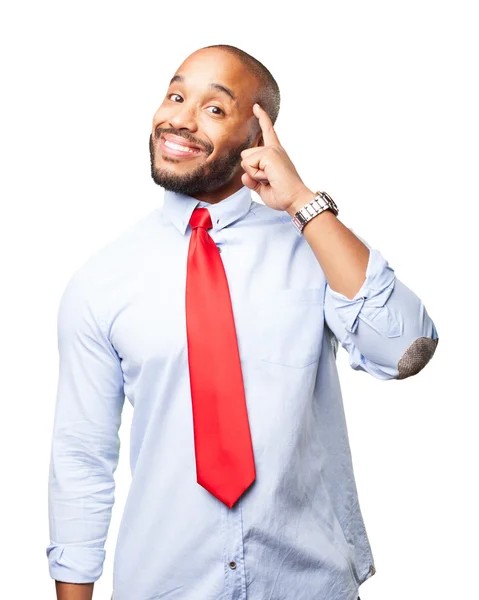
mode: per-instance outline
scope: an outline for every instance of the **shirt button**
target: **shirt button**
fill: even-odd
[[[376,569],[374,565],[372,563],[370,566],[369,572],[370,570],[371,575],[374,575],[376,573]]]
[[[235,569],[236,567],[237,566],[235,561],[231,561],[229,562],[229,566],[231,569]]]
[[[217,248],[220,254],[222,251],[220,246],[219,246],[217,246]]]

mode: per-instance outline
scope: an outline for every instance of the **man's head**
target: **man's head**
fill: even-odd
[[[253,105],[256,101],[265,109],[274,124],[278,115],[280,103],[280,95],[277,83],[265,66],[245,52],[235,47],[226,45],[215,45],[199,49],[189,56],[180,66],[171,80],[164,100],[154,115],[150,140],[151,174],[156,183],[168,190],[183,193],[210,202],[218,202],[242,187],[241,176],[244,172],[240,165],[241,159],[240,153],[245,149],[263,144],[258,119],[253,113]],[[190,150],[186,151],[174,146],[175,142],[181,145],[190,144]]]

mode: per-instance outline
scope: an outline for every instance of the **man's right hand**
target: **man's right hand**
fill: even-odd
[[[57,600],[92,600],[94,583],[77,584],[55,581]]]

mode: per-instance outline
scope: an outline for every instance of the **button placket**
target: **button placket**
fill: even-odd
[[[227,572],[226,594],[224,600],[246,600],[245,593],[245,582],[243,540],[241,519],[241,497],[236,504],[231,509],[225,508],[224,516],[225,550],[225,565]]]

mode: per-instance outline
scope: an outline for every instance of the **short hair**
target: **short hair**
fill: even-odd
[[[243,50],[234,46],[223,44],[217,44],[204,47],[200,49],[213,48],[221,49],[237,57],[243,65],[259,82],[258,93],[255,99],[268,114],[273,124],[276,122],[280,107],[280,92],[278,84],[269,70],[258,60]]]

